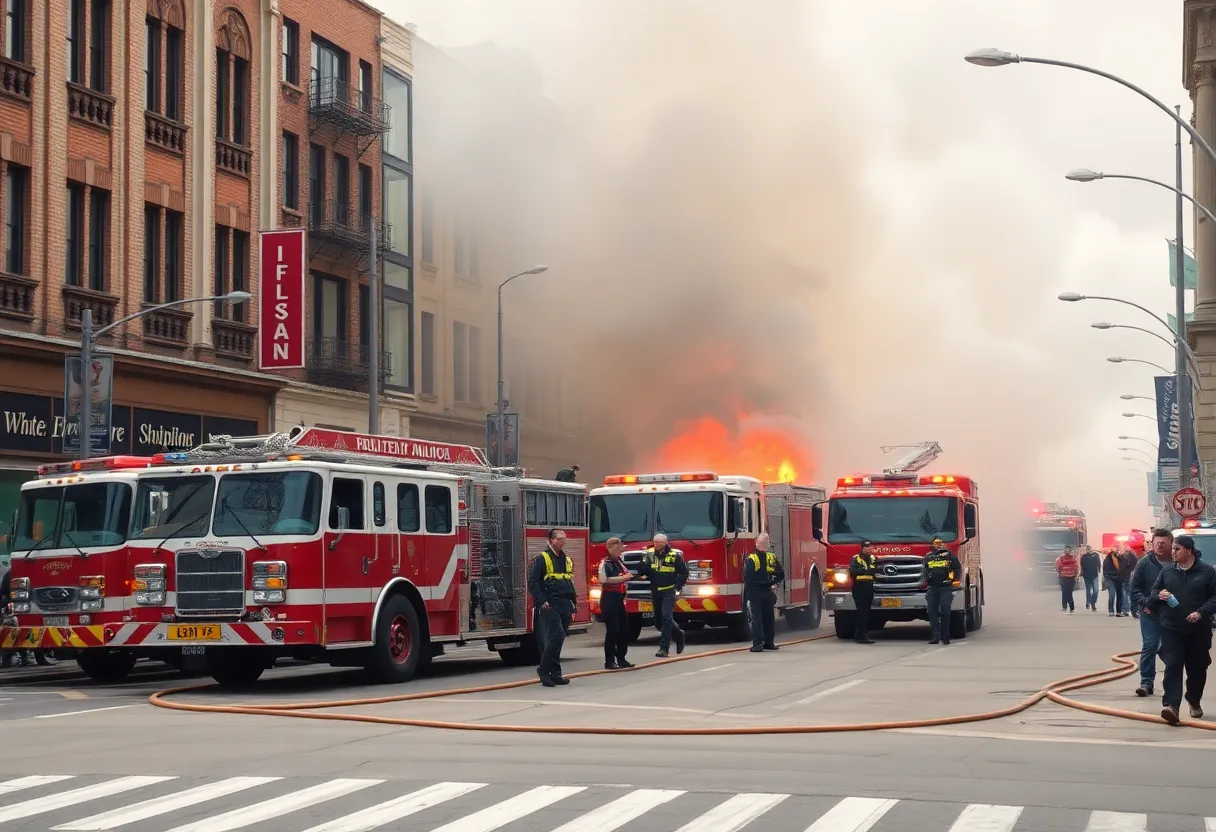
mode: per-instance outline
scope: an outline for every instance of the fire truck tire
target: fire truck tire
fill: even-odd
[[[502,649],[498,651],[501,659],[507,665],[513,667],[521,667],[539,664],[540,650],[538,641],[535,634],[526,634],[520,638],[520,643],[518,647]]]
[[[854,639],[856,627],[854,615],[852,612],[836,611],[833,618],[835,627],[836,636],[841,639]]]
[[[405,595],[395,595],[385,600],[379,616],[375,638],[365,669],[375,682],[387,684],[410,682],[423,664],[424,652],[428,659],[430,649],[421,626],[417,609]]]
[[[750,641],[752,637],[751,624],[750,618],[751,614],[749,605],[745,604],[743,613],[735,615],[731,615],[728,619],[728,635],[731,640],[738,641]]]
[[[808,607],[785,610],[785,616],[792,628],[800,630],[817,630],[821,625],[823,607],[822,602],[822,588],[817,574],[810,579],[810,593]]]
[[[119,682],[126,678],[133,668],[136,662],[134,654],[126,650],[82,650],[77,657],[77,664],[88,677],[95,681],[106,684]]]
[[[969,616],[969,611],[955,611],[950,613],[949,627],[951,640],[956,640],[965,638],[968,630],[967,623]]]

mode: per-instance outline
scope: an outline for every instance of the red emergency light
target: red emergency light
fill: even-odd
[[[717,475],[709,472],[696,472],[691,473],[611,475],[604,478],[604,486],[661,483],[700,482],[718,481]]]
[[[121,455],[115,456],[69,462],[47,464],[39,467],[38,472],[41,477],[50,474],[78,473],[86,471],[148,468],[153,460],[149,457]]]

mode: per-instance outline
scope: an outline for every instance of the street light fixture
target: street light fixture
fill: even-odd
[[[1130,440],[1140,441],[1146,443],[1156,451],[1158,447],[1156,443],[1142,437],[1127,435],[1121,435],[1117,438],[1124,441],[1132,441]]]
[[[1128,329],[1142,332],[1151,335],[1166,344],[1171,350],[1175,349],[1175,344],[1157,333],[1144,328],[1132,325],[1123,325],[1106,322],[1094,322],[1090,327],[1101,330],[1122,329]]]
[[[1149,454],[1141,449],[1137,447],[1129,446],[1123,446],[1118,448],[1118,450],[1126,452],[1132,452],[1142,454],[1147,458],[1151,458]]]
[[[504,354],[503,341],[504,337],[503,322],[503,299],[502,290],[509,283],[517,278],[528,275],[538,275],[548,270],[548,265],[537,265],[531,268],[512,275],[498,285],[497,292],[497,340],[498,344],[497,369],[497,411],[496,416],[497,450],[494,462],[496,467],[504,467],[506,442],[505,431],[505,404]]]
[[[173,301],[142,309],[94,331],[92,321],[92,310],[87,306],[81,310],[81,345],[80,349],[81,377],[80,450],[80,460],[89,459],[91,452],[92,432],[91,428],[92,416],[92,375],[89,370],[97,339],[117,327],[140,317],[165,309],[200,302],[223,301],[240,304],[251,299],[253,294],[243,291],[234,291],[223,295],[198,298],[189,298]]]
[[[1154,179],[1133,175],[1107,174],[1086,169],[1075,169],[1064,175],[1067,180],[1086,183],[1104,179],[1121,179],[1139,181],[1159,186],[1168,190],[1188,201],[1209,219],[1216,223],[1216,216],[1206,207],[1180,189],[1163,182]]]
[[[1129,358],[1118,356],[1113,357],[1108,357],[1107,360],[1112,363],[1139,363],[1154,367],[1166,374],[1172,376],[1173,372],[1156,363],[1139,359]]]
[[[1134,418],[1136,417],[1148,419],[1154,422],[1158,421],[1154,417],[1144,414],[1135,413],[1131,412],[1125,412],[1121,415],[1126,418]]]
[[[1163,319],[1149,309],[1139,304],[1120,298],[1105,296],[1084,295],[1074,292],[1063,292],[1057,295],[1057,299],[1066,302],[1077,302],[1085,300],[1100,300],[1118,303],[1130,306],[1149,315],[1159,322],[1174,339],[1172,343],[1168,342],[1173,347],[1180,345],[1184,350],[1189,360],[1197,364],[1197,359],[1190,347],[1185,340],[1178,339],[1174,329]],[[1094,324],[1098,328],[1107,328]],[[1119,325],[1110,324],[1112,328]]]
[[[1137,399],[1155,402],[1155,398],[1130,394],[1120,394],[1120,399],[1128,401]]]

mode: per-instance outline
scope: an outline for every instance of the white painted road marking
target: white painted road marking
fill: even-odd
[[[432,832],[491,832],[573,795],[584,791],[585,787],[551,786],[541,786],[443,826]]]
[[[802,705],[808,704],[819,699],[859,686],[868,680],[858,679],[846,682],[816,693],[793,702],[775,706],[774,710],[785,710]]]
[[[736,663],[727,663],[724,664],[698,670],[677,674],[672,678],[677,678],[682,677],[707,673],[714,672],[730,667],[736,666]]]
[[[1090,816],[1085,832],[1147,832],[1147,814],[1125,813],[1102,811],[1093,811]]]
[[[108,830],[161,815],[282,779],[278,777],[234,777],[117,809],[87,818],[53,827],[54,830],[78,832],[94,832],[98,830]]]
[[[644,789],[632,792],[561,826],[552,832],[613,832],[657,807],[666,803],[687,792],[676,790],[658,790]]]
[[[747,793],[736,795],[703,815],[680,828],[677,832],[736,832],[790,796],[781,794]]]
[[[105,711],[110,711],[135,707],[137,705],[122,705],[120,706],[113,706],[74,711],[40,715],[31,717],[33,719],[42,719],[66,717],[100,712]]]
[[[808,828],[805,832],[867,832],[899,801],[881,799],[848,797],[842,800]]]
[[[384,780],[368,779],[338,779],[281,796],[253,805],[237,809],[176,828],[170,832],[225,832],[250,826],[334,799],[385,782]]]
[[[12,793],[21,790],[73,779],[73,775],[34,775],[7,781],[0,782],[0,796]]]
[[[462,783],[444,782],[356,812],[345,817],[313,827],[305,832],[368,832],[388,823],[397,821],[435,806],[485,787],[485,783]]]
[[[135,789],[175,779],[169,776],[130,776],[107,781],[97,784],[52,795],[45,796],[6,806],[0,809],[0,823],[17,820],[118,794]]]
[[[951,827],[949,832],[1013,832],[1022,812],[1022,807],[1014,806],[979,804],[971,804],[966,807]]]

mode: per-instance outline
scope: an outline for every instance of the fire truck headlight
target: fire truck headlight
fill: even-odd
[[[705,586],[701,586],[697,587],[697,594],[702,597],[706,597],[716,595],[718,591],[717,587],[712,585]]]
[[[28,602],[13,603],[13,609],[14,613],[29,613],[31,609],[31,604]]]
[[[15,601],[28,601],[30,598],[30,594],[28,590],[11,591],[11,598]]]
[[[712,565],[712,561],[706,560],[688,562],[689,577],[689,581],[707,581],[712,579],[713,572]]]
[[[88,612],[100,612],[103,608],[103,601],[99,600],[89,600],[87,601],[82,601],[80,605],[81,611]]]
[[[849,583],[850,576],[847,571],[836,571],[833,576],[833,582],[837,585],[843,585]]]
[[[138,605],[157,606],[164,606],[165,602],[165,592],[163,591],[140,591],[135,593],[135,600]]]
[[[285,599],[285,592],[288,586],[287,573],[287,564],[283,561],[260,561],[253,564],[252,588],[254,592],[254,603],[282,603]]]
[[[163,596],[166,588],[165,581],[165,566],[161,564],[139,564],[134,569],[134,579],[132,583],[132,589],[136,592],[137,603],[149,605],[155,604],[159,605],[163,604]],[[140,594],[153,595],[160,594],[161,601],[138,601]]]
[[[589,596],[590,600],[595,601],[600,601],[602,594],[602,589],[599,587],[590,587],[589,590]]]
[[[285,590],[254,590],[253,595],[253,600],[255,604],[283,603],[285,599]]]
[[[30,581],[28,577],[16,577],[11,579],[10,586],[10,590],[30,590]]]
[[[104,576],[84,576],[79,579],[79,597],[84,601],[100,599],[105,596],[105,580]],[[82,603],[82,610],[100,611],[101,606],[91,607]]]

